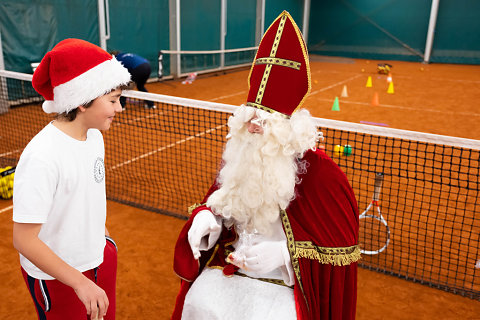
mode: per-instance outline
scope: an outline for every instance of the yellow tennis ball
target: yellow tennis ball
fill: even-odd
[[[340,145],[335,145],[334,148],[334,155],[336,156],[340,156],[344,153],[343,152],[344,147]]]
[[[314,83],[317,84],[318,82],[318,80],[314,80]]]
[[[13,194],[13,189],[3,188],[2,189],[2,198],[4,199],[8,199],[12,198]]]
[[[361,72],[365,72],[365,69],[363,68],[362,67]]]
[[[8,199],[8,189],[3,185],[1,186],[0,187],[0,197],[3,199]]]

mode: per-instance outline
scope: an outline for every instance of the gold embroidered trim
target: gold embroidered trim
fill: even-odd
[[[295,287],[293,286],[288,286],[284,281],[279,279],[263,278],[257,278],[249,276],[245,274],[241,273],[237,271],[233,274],[240,276],[245,277],[252,279],[270,283],[287,287],[292,289]]]
[[[257,94],[255,101],[256,103],[261,104],[263,97],[266,85],[268,81],[269,76],[272,66],[272,64],[268,64],[265,69]],[[273,58],[275,57],[281,37],[285,24],[287,17],[285,14],[281,19],[278,27],[273,45],[270,53],[270,57]]]
[[[247,102],[246,105],[247,106],[253,107],[259,109],[261,109],[270,113],[271,113],[278,112],[268,107],[264,106],[263,105],[251,102]],[[291,117],[287,115],[279,112],[277,113],[281,115],[281,116],[287,119]]]
[[[315,245],[309,241],[296,241],[295,244],[295,252],[294,256],[296,259],[301,258],[305,258],[315,260],[322,264],[331,264],[337,266],[343,266],[348,265],[357,261],[361,259],[361,254],[360,249],[358,245],[347,247],[339,247],[335,248],[325,247],[320,247]]]
[[[210,267],[210,264],[211,262],[214,258],[219,248],[219,244],[216,244],[215,248],[212,254],[206,264],[207,267]],[[222,267],[218,267],[214,266],[213,268],[219,268],[223,270],[223,268]]]
[[[188,214],[191,215],[194,210],[199,207],[203,205],[205,205],[205,203],[201,203],[201,204],[196,203],[188,207]]]
[[[195,280],[189,280],[180,276],[180,275],[177,274],[179,273],[174,272],[177,276],[178,277],[182,280],[188,282],[192,282]]]
[[[296,278],[298,282],[307,307],[309,308],[307,300],[304,291],[301,278],[298,257],[295,257],[296,250],[295,249],[295,242],[292,229],[287,214],[285,210],[280,210],[280,215],[285,232],[287,240],[287,246],[290,256],[292,265]]]
[[[289,14],[288,17],[294,27],[298,39],[301,44],[302,51],[304,58],[307,73],[308,85],[308,89],[307,91],[298,105],[292,113],[292,114],[301,107],[310,93],[311,91],[311,72],[309,64],[309,57],[305,44],[302,34],[301,34],[300,30],[293,19]]]
[[[296,70],[300,70],[301,64],[301,62],[292,61],[292,60],[277,58],[273,57],[270,57],[266,58],[260,58],[256,60],[255,59],[255,64],[269,64],[282,66],[291,68]]]
[[[263,98],[264,93],[267,81],[268,81],[269,76],[272,66],[273,65],[267,65],[264,72],[259,88],[257,94],[255,102],[259,104],[260,104]]]

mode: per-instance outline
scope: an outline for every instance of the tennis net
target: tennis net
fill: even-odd
[[[480,244],[479,191],[480,141],[450,137],[322,119],[315,119],[325,138],[322,146],[347,175],[356,194],[360,215],[374,199],[388,227],[389,234],[380,218],[360,219],[360,243],[363,249],[369,246],[380,248],[388,242],[388,246],[375,254],[364,254],[360,266],[479,300],[480,300]],[[104,133],[106,150],[107,194],[109,199],[153,211],[186,219],[188,206],[200,201],[215,178],[227,131],[226,122],[235,106],[127,90],[127,107],[125,112],[118,114],[110,130]],[[21,77],[0,71],[2,87],[0,101],[3,112],[0,116],[0,166],[15,166],[25,144],[51,119],[41,111],[38,97],[31,97],[31,84],[25,75]],[[145,100],[155,101],[156,109],[143,109]],[[376,179],[380,174],[383,178],[380,190],[375,195]],[[372,210],[368,215],[379,214]]]

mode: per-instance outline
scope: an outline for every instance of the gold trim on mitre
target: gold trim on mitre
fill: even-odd
[[[251,102],[248,102],[244,105],[248,106],[263,110],[268,112],[271,113],[277,112],[279,114],[283,117],[285,118],[289,118],[289,116],[285,114],[278,112],[277,111],[263,105]]]
[[[259,58],[255,60],[255,65],[262,64],[269,64],[276,65],[293,68],[293,69],[298,70],[299,70],[301,66],[301,62],[298,62],[286,59],[279,58],[275,57],[268,57],[266,58]]]
[[[300,44],[305,63],[307,75],[308,85],[307,91],[298,105],[292,112],[292,114],[303,105],[305,100],[311,91],[311,74],[308,54],[303,37],[299,28],[289,13],[284,10],[272,23],[265,32],[264,35],[271,29],[278,19],[283,19],[283,24],[281,20],[277,31],[277,35],[272,48],[269,58],[276,58],[275,56],[277,47],[280,41],[281,32],[283,32],[283,28],[287,18],[292,24]],[[257,96],[255,100],[255,104],[251,102],[251,106],[265,110],[271,113],[275,112],[279,112],[265,106],[261,105],[261,98],[259,101],[260,88],[266,88],[270,71],[273,64],[272,63],[268,63],[265,70]],[[254,66],[262,63],[257,63],[257,59],[265,64],[264,59],[269,59],[265,57],[259,58],[257,58],[257,55],[252,63],[247,81],[248,81],[248,90],[250,90],[250,81]],[[264,38],[263,36],[258,47],[260,48]],[[264,90],[262,90],[261,97],[263,97]]]

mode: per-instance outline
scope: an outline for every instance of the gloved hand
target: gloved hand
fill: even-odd
[[[253,245],[245,249],[244,252],[245,258],[243,266],[238,266],[244,269],[259,274],[264,274],[270,272],[279,267],[284,266],[288,263],[290,263],[290,258],[287,246],[286,239],[281,241],[264,241]]]
[[[198,260],[201,255],[200,250],[204,251],[211,249],[218,239],[220,235],[222,227],[221,224],[221,217],[214,216],[212,212],[208,210],[202,210],[196,215],[188,232],[188,241],[192,250],[194,258]]]

